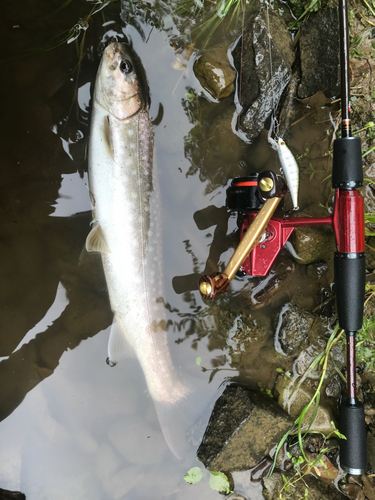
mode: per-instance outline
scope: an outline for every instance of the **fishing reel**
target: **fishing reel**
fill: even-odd
[[[226,205],[229,210],[244,213],[240,229],[240,243],[223,272],[210,275],[202,276],[199,282],[199,289],[203,299],[211,300],[228,289],[230,280],[239,272],[251,276],[266,276],[271,269],[277,257],[295,228],[304,226],[323,225],[334,226],[335,215],[326,217],[274,217],[273,215],[288,190],[287,185],[283,177],[269,170],[261,173],[234,179],[227,190]]]
[[[271,218],[264,232],[261,236],[258,244],[245,259],[240,266],[240,271],[250,276],[266,276],[271,269],[277,257],[289,238],[295,228],[318,225],[328,225],[332,226],[333,222],[332,217],[271,217]],[[268,175],[267,172],[262,174],[255,173],[248,177],[244,178],[237,178],[232,181],[231,186],[227,190],[226,205],[229,210],[234,211],[245,212],[241,225],[240,232],[241,240],[251,225],[264,202],[264,194],[259,193],[258,180]],[[270,192],[270,196],[276,196],[276,193]]]

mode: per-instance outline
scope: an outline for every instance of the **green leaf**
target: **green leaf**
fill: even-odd
[[[334,433],[341,439],[345,439],[345,440],[347,439],[345,435],[341,434],[338,430],[335,430]]]
[[[227,477],[224,473],[220,472],[210,472],[211,476],[210,475],[209,485],[212,489],[221,492],[229,493],[230,491],[230,485],[229,481]]]
[[[189,483],[190,484],[194,484],[198,482],[202,479],[202,470],[198,467],[194,467],[190,469],[184,477],[185,481]]]
[[[196,359],[196,363],[199,367],[201,364],[201,357],[197,357]]]
[[[281,368],[276,368],[276,371],[279,373],[283,373],[283,369]]]

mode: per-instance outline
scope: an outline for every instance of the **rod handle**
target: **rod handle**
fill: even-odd
[[[340,431],[347,439],[340,439],[340,458],[341,466],[345,472],[355,475],[360,475],[366,472],[367,468],[367,453],[366,430],[364,410],[363,404],[356,398],[346,398],[341,402],[340,409]]]

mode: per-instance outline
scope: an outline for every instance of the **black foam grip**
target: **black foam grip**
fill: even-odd
[[[364,409],[363,405],[358,399],[352,400],[346,399],[341,403],[340,410],[340,431],[347,439],[340,439],[340,463],[344,471],[355,475],[359,475],[366,472],[367,466],[367,455],[366,432]]]
[[[346,137],[337,139],[334,142],[333,158],[332,181],[332,187],[344,189],[358,187],[362,186],[363,182],[362,157],[361,152],[361,141],[359,137]]]
[[[365,258],[365,254],[344,254],[336,252],[334,258],[334,268],[335,286],[337,309],[340,329],[353,332],[362,328],[363,318],[363,311],[365,291],[365,281],[366,277]],[[348,258],[351,256],[355,258]]]

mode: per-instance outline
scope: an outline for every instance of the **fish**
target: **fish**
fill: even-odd
[[[291,195],[293,206],[293,210],[299,210],[298,202],[299,182],[299,168],[296,160],[284,140],[280,137],[273,139],[271,136],[274,124],[273,118],[272,117],[270,129],[268,135],[268,141],[272,148],[277,151],[283,175],[285,175],[286,181]]]
[[[133,350],[143,370],[149,392],[154,402],[160,425],[169,448],[178,458],[182,458],[186,447],[185,434],[187,430],[196,419],[204,403],[190,381],[182,376],[173,364],[167,338],[167,322],[163,296],[163,266],[162,261],[161,206],[156,169],[153,159],[153,132],[149,112],[149,90],[144,70],[138,57],[129,46],[116,42],[106,46],[97,73],[94,89],[89,144],[89,187],[93,208],[92,228],[86,240],[86,249],[90,252],[100,252],[114,319],[108,346],[108,364],[115,365],[129,345]]]

